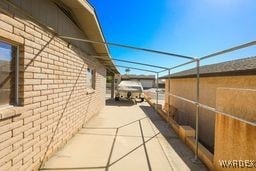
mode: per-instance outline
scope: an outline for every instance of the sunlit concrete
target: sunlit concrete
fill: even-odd
[[[106,101],[106,106],[101,113],[96,116],[89,121],[84,126],[65,146],[50,159],[46,163],[41,170],[82,170],[99,171],[103,170],[116,171],[143,171],[152,170],[157,171],[182,170],[207,170],[203,164],[195,164],[190,161],[194,155],[177,136],[174,132],[154,111],[146,102],[134,104],[134,103],[127,101],[122,101],[116,102],[110,99]]]

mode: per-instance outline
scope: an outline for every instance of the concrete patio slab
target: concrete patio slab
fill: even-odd
[[[93,135],[100,135],[111,136],[115,136],[116,130],[117,129],[93,129],[95,128],[89,129],[84,129],[84,128],[80,130],[79,134],[83,134],[86,135],[84,134]]]
[[[96,135],[82,134],[78,133],[73,139],[69,141],[67,145],[61,150],[58,152],[47,162],[46,167],[49,168],[81,168],[86,167],[84,168],[91,167],[95,168],[99,167],[103,167],[106,165],[111,147],[113,142],[114,136]],[[99,152],[95,152],[96,148]]]
[[[168,159],[157,139],[158,138],[155,138],[153,139],[147,143],[146,144],[147,152],[148,152],[150,167],[151,165],[152,170],[159,171],[170,170],[174,170],[174,169],[171,164],[172,163],[169,163]],[[183,170],[185,170],[185,168],[183,165]]]
[[[113,165],[116,165],[111,163],[116,163],[116,164],[120,161],[125,159],[126,158],[130,158],[127,156],[130,156],[133,152],[134,154],[136,150],[142,148],[143,150],[143,146],[141,146],[142,142],[141,138],[139,137],[117,137],[114,148],[113,153],[111,157],[110,163]],[[142,158],[140,157],[145,158],[143,152],[141,157],[141,154],[134,158],[133,160],[136,160],[137,157]]]
[[[195,164],[190,161],[194,155],[189,149],[178,137],[173,131],[146,102],[135,104],[128,101],[122,101],[116,102],[112,100],[107,100],[107,105],[102,112],[93,118],[87,123],[84,126],[75,137],[70,140],[67,145],[46,162],[41,170],[84,170],[97,171],[95,170],[124,171],[148,171],[194,170],[199,171],[208,169],[202,164]]]
[[[144,139],[147,140],[154,136],[158,133],[159,133],[159,130],[156,129],[156,130],[153,129],[151,121],[147,118],[148,119],[145,119],[141,120],[141,127],[142,125]]]
[[[109,170],[112,171],[145,171],[149,170],[148,168],[147,161],[145,157],[145,155],[143,147],[140,147],[135,151],[116,163],[110,166]]]
[[[139,124],[136,122],[134,122],[128,125],[126,125],[118,129],[118,136],[134,136],[141,137],[141,133],[140,131]]]

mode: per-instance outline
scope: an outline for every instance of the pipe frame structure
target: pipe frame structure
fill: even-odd
[[[173,56],[178,58],[191,59],[195,59],[194,57],[182,55],[174,53],[165,52],[151,49],[141,48],[133,46],[121,44],[117,43],[107,42],[98,41],[86,39],[75,38],[73,37],[60,35],[59,37],[65,39],[71,40],[75,40],[89,43],[95,44],[99,44],[113,46],[125,48],[130,49],[141,51],[153,53],[165,55],[169,56]]]
[[[131,61],[124,60],[115,58],[111,58],[112,60],[117,61],[128,63],[140,65],[151,67],[155,68],[164,69],[164,71],[169,69],[170,68],[155,65],[143,63]],[[93,55],[88,57],[92,57],[100,59],[106,60],[106,61],[110,59],[105,59],[104,56],[101,56]]]
[[[156,73],[156,85],[157,83],[156,89],[157,87],[156,92],[156,110],[158,110],[159,92],[159,74],[161,71],[159,72],[151,70],[144,69],[133,67],[125,66],[115,65],[118,67],[125,68],[129,68],[137,70],[150,72],[155,73]],[[142,63],[131,61],[123,60],[121,59],[111,58],[112,60],[119,61],[127,63],[137,64],[140,65],[147,66],[151,67],[164,69],[164,71],[168,70],[171,71],[168,68],[154,65]],[[93,57],[102,59],[104,57],[102,56],[90,56]],[[168,103],[169,105],[169,100]],[[169,73],[170,75],[170,72]]]
[[[191,63],[196,63],[196,100],[195,102],[178,96],[172,95],[174,97],[185,100],[185,101],[189,101],[196,105],[196,124],[195,139],[196,143],[195,156],[193,160],[193,162],[197,163],[198,161],[198,148],[199,140],[198,136],[199,128],[199,111],[200,107],[204,108],[205,109],[223,114],[223,112],[220,112],[215,109],[217,108],[212,108],[206,105],[201,104],[200,101],[200,61],[217,56],[235,51],[241,49],[256,45],[256,41],[254,41],[243,44],[230,48],[220,51],[198,58],[191,57],[172,53],[158,51],[149,49],[141,48],[125,45],[115,43],[105,42],[93,41],[85,39],[72,38],[67,36],[60,36],[61,38],[75,40],[82,41],[95,44],[102,44],[121,47],[131,49],[149,52],[154,53],[171,56],[188,59],[192,60],[170,68],[164,68],[164,70],[158,72],[150,70],[146,70],[132,67],[124,66],[120,66],[116,65],[116,66],[121,67],[130,68],[134,69],[139,70],[156,73],[157,77],[157,99],[156,104],[158,109],[158,85],[159,73],[166,71],[168,71],[169,76],[168,81],[169,83],[171,79],[170,75],[170,71],[173,69],[181,67]],[[255,123],[241,119],[225,113],[224,115],[228,116],[241,121],[255,126]],[[169,84],[168,82],[168,106],[170,102],[169,100],[169,96],[171,96],[170,91],[170,83]]]
[[[217,56],[235,51],[241,49],[256,45],[256,41],[252,41],[250,42],[233,47],[220,51],[204,56],[200,58],[196,58],[188,62],[169,68],[169,70],[173,69],[192,63],[196,62],[196,102],[194,103],[196,106],[196,125],[195,136],[196,146],[194,159],[192,161],[195,163],[199,162],[198,161],[198,151],[199,139],[198,135],[199,129],[199,111],[200,107],[211,111],[220,113],[226,116],[228,116],[232,118],[246,123],[254,126],[256,125],[255,123],[239,118],[235,117],[230,114],[224,113],[216,110],[216,108],[212,108],[206,105],[201,104],[200,101],[200,61]],[[168,91],[168,99],[170,95],[170,91]],[[168,78],[169,82],[171,78],[169,73],[169,80]],[[164,70],[160,72],[167,71],[165,70]],[[175,97],[178,98],[179,96]],[[183,101],[185,99],[184,97]]]
[[[150,72],[154,73],[158,73],[158,72],[151,70],[144,69],[133,67],[120,65],[116,65],[117,67],[124,68],[128,68],[142,71]]]
[[[164,69],[163,71],[157,72],[148,70],[144,70],[150,72],[157,73],[157,75],[161,72],[168,70],[170,77],[170,70],[176,68],[192,63],[196,61],[197,63],[197,94],[199,94],[199,84],[200,74],[199,70],[200,66],[200,61],[217,56],[231,52],[241,49],[256,45],[256,41],[253,41],[240,45],[227,49],[220,51],[204,56],[200,58],[196,58],[188,56],[172,53],[159,51],[150,49],[140,48],[137,47],[120,44],[108,42],[92,41],[93,40],[83,39],[74,38],[67,36],[58,36],[64,39],[74,40],[86,42],[95,44],[99,44],[115,46],[125,48],[142,51],[154,53],[181,58],[190,59],[191,61],[178,65],[168,69]],[[245,120],[237,117],[235,117],[229,114],[221,112],[216,110],[216,108],[212,108],[206,105],[200,104],[199,99],[198,97],[196,104],[197,104],[197,108],[201,107],[209,110],[215,112],[217,112],[223,115],[228,116],[232,118],[251,125],[256,126],[256,123],[248,121]],[[50,28],[46,27],[39,21],[30,15],[26,14],[24,14],[28,17],[34,20],[41,26],[47,29],[49,29]],[[18,8],[14,4],[7,0],[5,0],[8,4],[15,8]],[[195,159],[197,159],[198,155],[198,148],[196,148],[195,153]],[[198,147],[198,137],[196,142]],[[197,129],[196,133],[197,137],[198,135]],[[137,68],[137,70],[143,70],[141,69]],[[168,94],[169,98],[170,94]],[[169,89],[168,92],[170,93]],[[170,83],[169,86],[170,88]],[[199,110],[198,113],[199,115]]]
[[[112,60],[117,61],[129,63],[134,64],[142,65],[150,67],[158,68],[163,69],[169,69],[167,67],[163,67],[155,65],[148,64],[136,62],[123,60],[121,59],[111,58]]]
[[[158,104],[159,98],[159,84],[158,86],[159,82],[159,73],[155,74],[157,75],[156,80],[156,85],[157,83],[156,88],[156,108],[158,112],[158,108],[159,106],[158,107],[159,102]]]
[[[195,156],[194,161],[196,162],[198,159],[198,148],[199,138],[198,134],[199,132],[199,111],[200,95],[200,59],[196,60],[196,70],[197,68],[196,77],[196,103],[197,101],[196,106],[196,131],[195,131],[196,145]]]
[[[159,102],[158,104],[159,94],[159,74],[161,71],[159,72],[151,70],[144,69],[133,67],[125,66],[115,65],[118,67],[125,68],[129,68],[142,71],[153,72],[151,73],[156,73],[157,90],[156,91],[156,108],[158,111],[158,106]],[[121,59],[111,58],[112,60],[119,61],[127,63],[137,64],[140,65],[152,67],[159,68],[167,70],[169,70],[168,68],[154,65],[142,63],[130,61],[123,60]],[[89,56],[92,57],[103,59],[103,56]],[[169,100],[168,103],[169,105]],[[170,72],[169,73],[170,75]]]

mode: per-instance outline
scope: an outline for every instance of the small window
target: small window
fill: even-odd
[[[18,102],[18,88],[17,90],[18,84],[18,68],[17,47],[5,42],[1,41],[0,42],[0,106],[9,105],[16,105]]]
[[[95,74],[95,69],[89,68],[87,68],[87,77],[88,87],[94,89],[95,89],[95,81],[96,83]]]

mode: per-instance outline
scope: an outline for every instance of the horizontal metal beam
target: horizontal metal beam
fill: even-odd
[[[184,66],[191,63],[195,62],[195,61],[200,59],[196,59],[192,60],[188,62],[175,66],[174,67],[165,69],[158,72],[159,73],[170,70],[183,66]]]
[[[192,60],[188,62],[175,66],[171,68],[169,68],[170,70],[183,66],[187,65],[196,61],[196,59],[195,59],[193,60]]]
[[[180,58],[191,59],[195,59],[194,57],[188,56],[172,53],[166,52],[155,50],[143,48],[141,48],[133,46],[121,44],[109,42],[94,41],[92,40],[76,38],[67,36],[58,36],[65,39],[74,40],[90,43],[96,44],[100,44],[113,46],[125,48],[141,51],[143,51],[153,53],[164,55],[176,57]]]
[[[111,60],[111,59],[115,61],[118,61],[128,63],[142,65],[152,67],[159,68],[167,70],[169,69],[166,67],[165,67],[154,65],[143,63],[132,61],[125,60],[114,58],[103,58],[106,56],[98,56],[92,55],[94,56],[90,56],[88,57],[92,57],[105,60]]]
[[[198,103],[199,107],[200,107],[210,111],[215,112],[215,114],[218,113],[222,115],[223,115],[227,116],[236,120],[238,120],[242,122],[246,123],[253,126],[256,126],[256,122],[250,121],[248,121],[242,118],[235,116],[234,115],[219,111],[215,108],[202,104],[192,100],[187,99],[183,97],[175,95],[171,93],[169,93],[168,96],[172,96],[173,97],[192,104],[195,105],[197,105]]]
[[[160,66],[148,64],[142,63],[131,61],[123,60],[121,59],[111,58],[112,60],[117,61],[129,63],[134,64],[142,65],[152,67],[164,69],[168,69],[168,68]]]
[[[157,73],[163,73],[161,72],[167,71],[170,69],[168,68],[163,70],[162,70]]]
[[[137,70],[150,72],[154,73],[158,73],[155,71],[144,69],[138,68],[126,66],[116,65],[116,67],[125,68],[133,69]]]
[[[217,52],[201,57],[200,60],[202,60],[216,56],[227,53],[237,50],[251,46],[256,45],[256,41],[252,41],[252,42],[247,43],[237,46],[224,50]]]
[[[198,103],[192,100],[187,99],[183,97],[175,95],[171,93],[168,94],[168,95],[176,98],[189,103],[196,105]]]

